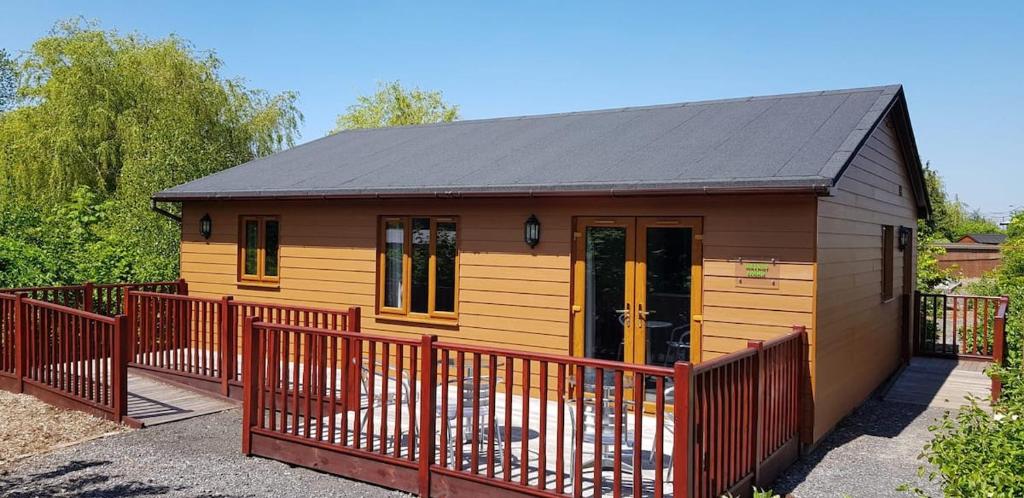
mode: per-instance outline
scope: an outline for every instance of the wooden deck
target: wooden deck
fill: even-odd
[[[128,416],[133,418],[148,426],[164,424],[222,411],[236,407],[236,403],[218,397],[202,394],[197,391],[172,385],[147,376],[129,371],[128,382]]]
[[[936,358],[915,357],[894,382],[884,396],[884,400],[926,406],[955,409],[969,402],[965,399],[971,395],[980,398],[989,398],[991,393],[991,380],[983,371],[990,363],[986,362]]]

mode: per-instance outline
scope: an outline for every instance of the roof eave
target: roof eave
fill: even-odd
[[[650,188],[631,188],[627,186],[600,188],[577,188],[573,189],[543,188],[492,190],[487,189],[404,191],[400,190],[367,192],[354,190],[350,191],[250,191],[206,193],[170,192],[166,191],[155,194],[152,199],[159,202],[288,200],[395,199],[458,198],[575,197],[626,197],[682,195],[765,194],[791,194],[802,193],[822,196],[830,194],[831,182],[809,182],[804,184],[790,184],[746,186],[738,185],[704,185]]]

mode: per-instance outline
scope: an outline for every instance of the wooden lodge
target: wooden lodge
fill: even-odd
[[[881,87],[338,133],[156,194],[153,209],[182,222],[181,277],[178,281],[0,289],[0,388],[139,427],[174,417],[180,390],[165,385],[169,399],[142,406],[127,400],[162,394],[156,380],[242,402],[241,451],[425,496],[624,496],[702,498],[751,495],[754,486],[764,488],[902,365],[907,365],[888,395],[917,396],[929,365],[969,361],[1005,364],[1007,297],[920,293],[915,290],[915,222],[930,212],[902,87]],[[999,399],[1000,378],[973,381]],[[182,203],[180,218],[159,207],[158,202]],[[147,406],[172,407],[164,418]]]
[[[803,408],[808,424],[805,443],[816,442],[896,370],[909,351],[909,305],[914,283],[914,227],[930,211],[902,86],[869,88],[343,132],[158,193],[153,201],[182,203],[181,277],[188,281],[192,295],[323,306],[362,306],[362,331],[398,337],[432,334],[447,342],[667,366],[679,360],[700,363],[746,347],[748,340],[779,337],[798,325],[808,329],[810,382]]]

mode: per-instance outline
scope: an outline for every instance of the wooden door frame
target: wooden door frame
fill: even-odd
[[[626,230],[625,264],[627,268],[633,266],[635,243],[635,216],[603,216],[593,217],[576,217],[573,222],[572,287],[570,346],[570,353],[577,357],[585,357],[584,340],[586,314],[584,305],[586,298],[585,230],[587,226],[612,227],[620,227]],[[624,328],[624,340],[628,340],[632,335],[632,329],[635,325],[633,302],[634,290],[634,272],[625,271],[625,305],[629,312],[629,325]]]
[[[703,286],[703,218],[699,216],[580,216],[573,218],[573,235],[571,260],[570,347],[570,354],[577,357],[584,357],[586,312],[585,308],[586,292],[585,232],[587,226],[616,226],[625,228],[627,233],[626,250],[626,265],[633,270],[625,272],[625,302],[630,312],[629,327],[624,328],[624,360],[633,363],[644,360],[643,355],[634,354],[631,359],[626,353],[636,350],[634,342],[643,332],[636,332],[640,322],[637,315],[637,303],[646,298],[638,296],[636,290],[646,277],[637,254],[637,249],[646,245],[646,227],[666,222],[665,226],[675,226],[692,229],[691,293],[690,300],[691,342],[690,363],[701,362]]]
[[[645,327],[640,327],[640,323],[646,321],[639,314],[641,307],[647,308],[646,296],[639,291],[646,288],[646,254],[645,250],[647,235],[646,229],[650,227],[691,228],[691,276],[690,299],[690,363],[699,363],[701,355],[702,317],[702,217],[668,216],[641,216],[636,218],[636,250],[634,286],[635,291],[634,304],[636,308],[637,319],[635,323],[633,338],[645,344],[647,331]],[[646,347],[636,348],[634,344],[634,363],[646,364],[645,352]]]

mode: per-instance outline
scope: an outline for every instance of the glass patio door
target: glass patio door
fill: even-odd
[[[700,219],[671,217],[610,217],[578,219],[575,233],[576,257],[574,270],[573,351],[576,356],[670,367],[675,361],[696,361],[699,341],[701,256],[700,251]]]

